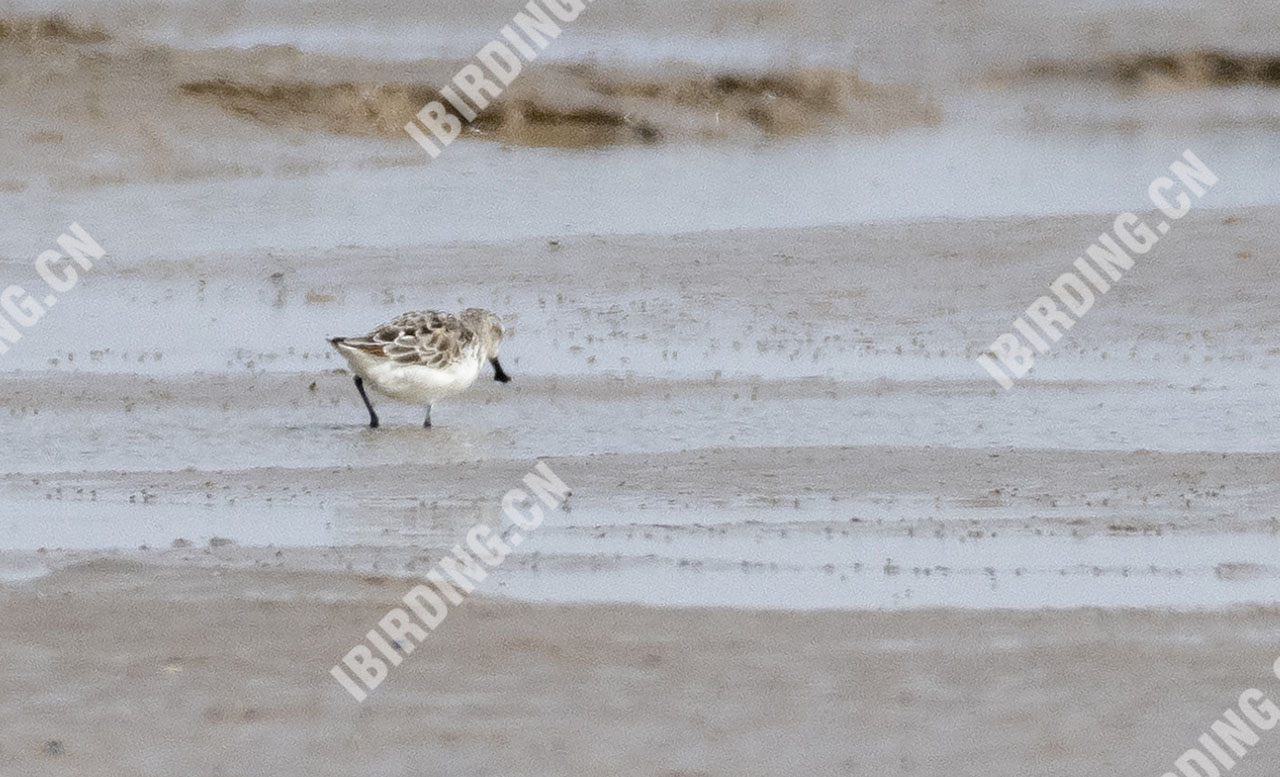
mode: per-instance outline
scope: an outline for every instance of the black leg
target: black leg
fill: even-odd
[[[375,411],[364,389],[363,380],[359,375],[354,378],[355,384],[368,411],[370,416],[370,428],[379,428],[379,421]]]
[[[422,428],[432,428],[431,415],[432,405],[427,405],[426,417]]]

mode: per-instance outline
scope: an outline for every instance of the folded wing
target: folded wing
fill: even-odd
[[[342,344],[404,364],[415,364],[437,368],[444,368],[460,359],[465,351],[474,344],[476,335],[453,315],[432,311],[421,311],[404,314],[378,327],[365,337],[345,338]]]

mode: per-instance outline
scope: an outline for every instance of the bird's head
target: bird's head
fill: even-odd
[[[490,311],[478,308],[469,308],[460,315],[459,319],[478,335],[480,342],[480,352],[483,358],[487,359],[494,368],[496,381],[505,383],[511,380],[502,368],[499,359],[499,349],[505,333],[500,318]]]

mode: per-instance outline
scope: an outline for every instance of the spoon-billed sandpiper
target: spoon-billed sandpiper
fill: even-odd
[[[381,326],[364,336],[331,338],[330,342],[346,359],[355,374],[355,384],[369,412],[371,429],[379,427],[379,419],[363,387],[366,379],[381,393],[398,401],[427,406],[424,427],[431,427],[431,409],[435,402],[463,391],[475,381],[485,359],[494,367],[494,380],[505,383],[511,381],[498,360],[499,347],[504,334],[500,319],[487,309],[469,308],[457,316],[435,311],[408,312]]]

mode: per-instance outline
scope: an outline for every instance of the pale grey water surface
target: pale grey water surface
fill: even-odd
[[[429,166],[381,169],[339,165],[320,175],[284,178],[273,176],[180,184],[135,184],[83,191],[55,190],[38,186],[21,193],[0,193],[0,207],[10,216],[0,230],[0,255],[15,259],[35,256],[73,221],[93,233],[117,260],[349,246],[383,247],[591,234],[669,234],[724,229],[1084,213],[1110,214],[1151,210],[1146,187],[1189,147],[1222,179],[1198,206],[1217,208],[1273,204],[1280,200],[1272,171],[1280,167],[1280,134],[1260,129],[1113,135],[1020,134],[983,119],[959,120],[937,129],[911,130],[884,136],[785,141],[756,145],[676,145],[587,151],[511,148],[481,142],[457,143]]]

